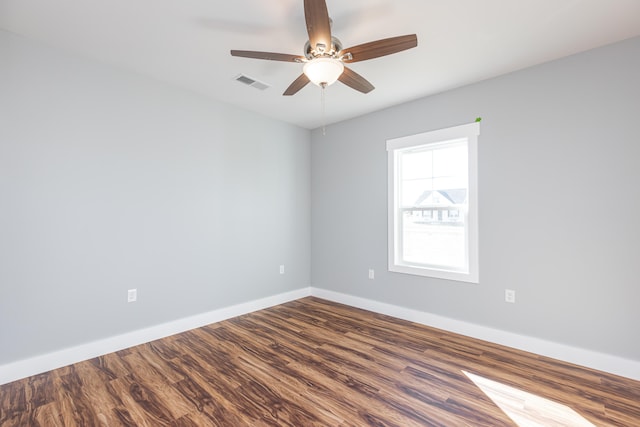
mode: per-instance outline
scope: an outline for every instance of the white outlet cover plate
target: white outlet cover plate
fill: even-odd
[[[510,303],[515,303],[515,290],[506,289],[505,292],[505,302]]]

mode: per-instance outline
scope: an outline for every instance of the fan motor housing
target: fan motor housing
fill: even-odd
[[[320,57],[326,57],[337,58],[337,53],[342,50],[342,43],[337,37],[332,37],[330,49],[312,49],[310,41],[305,42],[304,51],[305,57],[309,60]]]

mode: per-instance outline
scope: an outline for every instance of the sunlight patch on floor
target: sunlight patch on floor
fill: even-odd
[[[568,406],[547,399],[483,377],[462,371],[474,383],[513,421],[520,427],[547,427],[551,426],[594,427],[596,426]]]

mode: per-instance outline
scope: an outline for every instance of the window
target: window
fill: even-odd
[[[479,133],[479,122],[395,139],[387,141],[389,192],[388,242],[389,250],[389,271],[478,283],[477,146],[477,137]]]

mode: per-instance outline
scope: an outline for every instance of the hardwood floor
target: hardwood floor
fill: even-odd
[[[0,386],[0,426],[292,426],[557,426],[640,426],[640,383],[619,377],[392,318],[310,297],[239,317]]]

